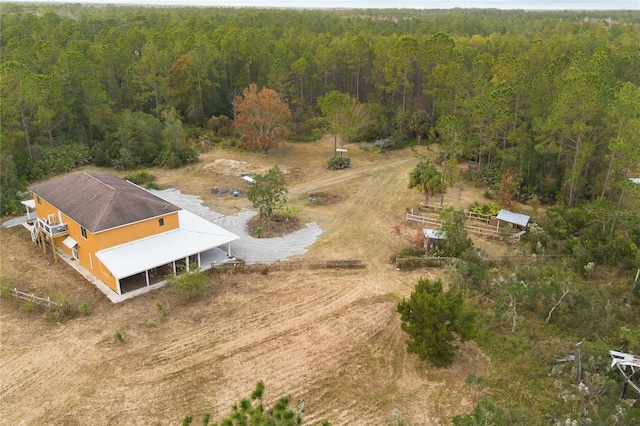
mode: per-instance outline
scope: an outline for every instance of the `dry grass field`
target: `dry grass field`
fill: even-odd
[[[290,144],[268,155],[218,148],[202,155],[198,163],[179,170],[151,170],[161,187],[175,187],[187,194],[199,195],[210,209],[229,215],[251,207],[246,197],[215,197],[210,190],[213,186],[230,186],[242,191],[247,185],[236,173],[262,173],[276,163],[286,172],[290,204],[299,208],[302,222],[316,222],[324,232],[302,259],[362,259],[368,264],[365,270],[300,270],[263,273],[217,275],[203,298],[188,303],[163,289],[114,305],[66,264],[54,264],[52,255],[37,250],[22,227],[1,230],[1,275],[3,284],[45,296],[67,297],[74,306],[87,302],[90,313],[63,322],[3,299],[0,316],[0,425],[179,425],[185,415],[199,416],[208,411],[215,420],[227,414],[231,405],[250,394],[259,379],[265,382],[267,404],[286,394],[305,399],[305,425],[327,418],[334,425],[392,425],[400,415],[406,425],[447,425],[455,414],[468,413],[482,396],[476,385],[466,383],[468,376],[490,376],[492,365],[473,342],[464,345],[451,368],[435,369],[406,352],[396,303],[410,294],[419,276],[437,277],[442,271],[435,269],[399,273],[387,259],[409,243],[392,231],[394,226],[403,226],[404,211],[422,200],[420,192],[407,189],[408,174],[417,161],[409,150],[379,154],[347,144],[353,167],[339,171],[327,171],[325,163],[332,153],[332,141],[327,139],[312,143]],[[445,203],[467,207],[483,193],[468,186],[460,198],[456,188],[446,195]],[[312,193],[331,194],[327,203],[311,203],[307,200]],[[494,253],[504,249],[493,243],[476,242]],[[124,342],[115,341],[114,334],[119,328],[125,332]]]

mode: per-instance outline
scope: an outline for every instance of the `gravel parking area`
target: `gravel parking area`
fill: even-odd
[[[285,260],[291,256],[304,254],[322,233],[321,229],[314,223],[307,223],[304,228],[282,237],[272,238],[255,238],[246,233],[245,228],[247,221],[258,212],[246,210],[234,216],[226,216],[210,210],[204,206],[201,198],[193,195],[183,194],[177,189],[151,191],[158,196],[203,218],[239,236],[239,240],[234,241],[231,246],[232,255],[249,263],[271,263],[277,261]]]

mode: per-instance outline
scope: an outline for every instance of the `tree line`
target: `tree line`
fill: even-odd
[[[492,185],[509,170],[518,184],[518,196],[525,200],[535,195],[540,201],[564,200],[570,206],[585,198],[623,201],[625,186],[640,161],[636,135],[640,133],[640,37],[634,12],[536,12],[481,10],[418,11],[414,10],[365,10],[319,11],[204,8],[162,8],[62,5],[4,5],[0,20],[2,96],[0,131],[2,214],[15,212],[18,192],[29,183],[89,162],[126,169],[153,165],[176,167],[196,160],[199,140],[237,137],[231,123],[236,117],[237,96],[269,87],[291,109],[291,140],[310,140],[326,130],[318,102],[332,92],[344,93],[361,105],[369,120],[350,140],[390,139],[393,144],[428,141],[440,143],[446,158],[479,163],[479,178]]]

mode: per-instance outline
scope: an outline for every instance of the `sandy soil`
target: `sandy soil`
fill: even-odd
[[[277,163],[287,174],[290,203],[299,208],[302,222],[315,222],[323,232],[301,259],[361,259],[367,262],[367,270],[301,270],[248,275],[244,274],[217,275],[204,298],[188,303],[163,289],[114,305],[65,264],[54,264],[50,253],[45,255],[34,247],[25,231],[15,228],[1,230],[1,283],[41,295],[65,295],[75,306],[86,301],[91,312],[62,323],[39,311],[31,311],[2,299],[0,318],[0,424],[97,425],[177,425],[188,414],[196,416],[209,411],[215,419],[222,417],[233,403],[249,395],[258,380],[265,381],[267,404],[286,394],[305,399],[305,425],[327,418],[335,425],[373,425],[394,424],[392,413],[409,425],[449,424],[453,415],[470,411],[482,394],[475,386],[465,382],[469,375],[488,376],[492,366],[473,342],[464,345],[451,368],[435,369],[406,353],[396,303],[409,295],[419,276],[437,277],[442,271],[435,269],[399,273],[387,262],[391,254],[409,245],[405,238],[391,231],[399,225],[412,237],[414,230],[404,227],[403,213],[423,199],[419,192],[407,189],[408,174],[416,161],[409,151],[376,154],[348,145],[352,169],[330,172],[324,166],[333,149],[329,139],[314,143],[291,144],[269,155],[217,149],[202,155],[199,163],[180,170],[152,170],[161,186],[200,196],[208,207],[224,214],[235,214],[251,207],[244,197],[215,197],[209,190],[214,186],[231,186],[243,191],[247,184],[236,173],[260,173]],[[446,195],[445,203],[467,207],[483,193],[468,187],[460,197],[456,188]],[[308,201],[313,193],[331,193],[333,202],[324,204]],[[119,328],[127,333],[123,343],[112,337]]]

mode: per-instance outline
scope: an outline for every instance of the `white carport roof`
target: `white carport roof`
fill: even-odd
[[[239,238],[238,236],[186,210],[178,211],[180,228],[96,252],[98,258],[118,280],[180,259],[224,245]]]
[[[22,201],[21,200],[21,204],[29,208],[34,209],[36,208],[35,201],[34,199],[30,199]]]
[[[530,216],[522,214],[516,213],[503,209],[498,212],[496,219],[506,222],[515,224],[523,227],[527,225],[530,219]]]

